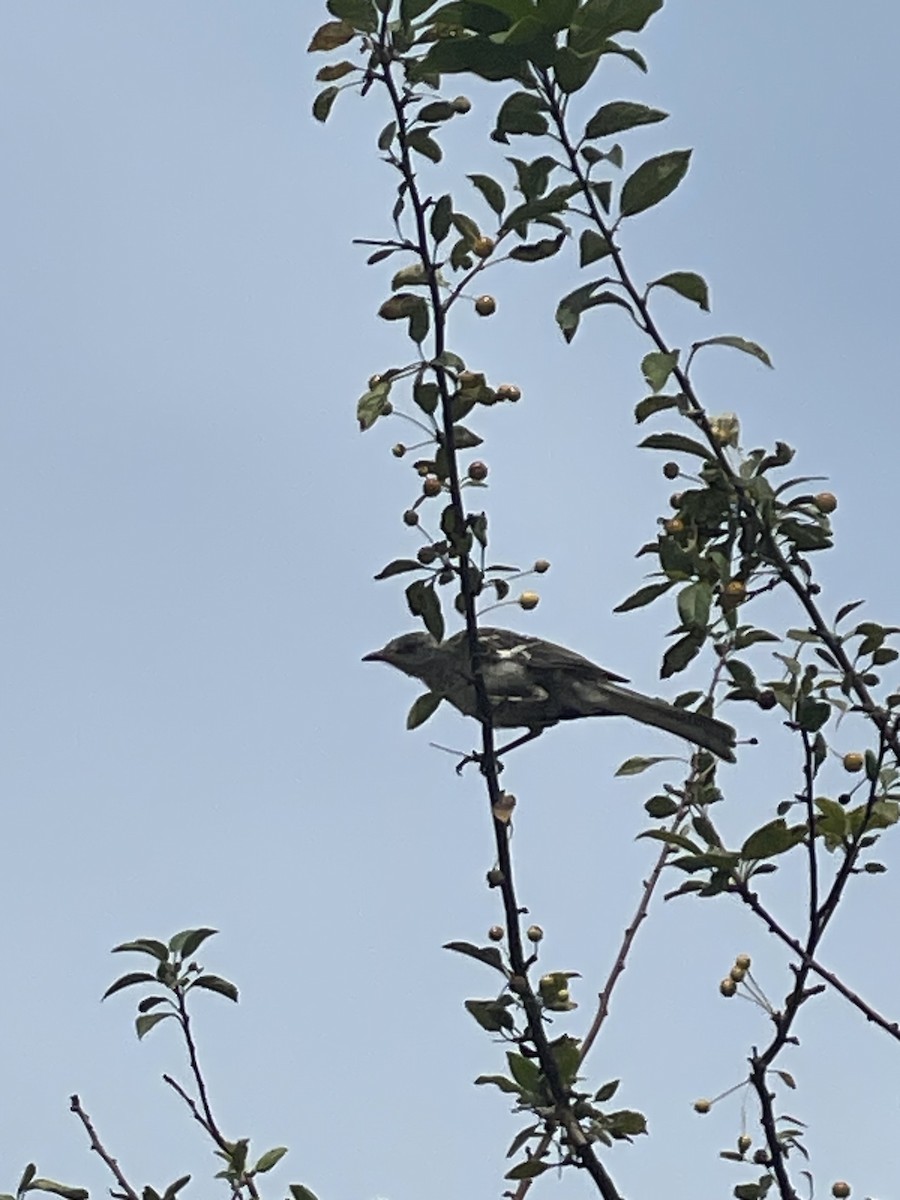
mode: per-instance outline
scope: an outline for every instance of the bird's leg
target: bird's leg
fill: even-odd
[[[510,751],[523,745],[535,739],[543,732],[543,728],[532,728],[525,734],[501,747],[495,748],[494,755],[497,761]],[[483,754],[473,752],[465,757],[457,764],[456,771],[460,776],[465,766],[471,763],[478,763],[484,773]],[[498,761],[498,771],[503,770],[503,764]]]

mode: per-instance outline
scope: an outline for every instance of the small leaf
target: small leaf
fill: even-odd
[[[472,174],[468,177],[475,187],[479,190],[490,207],[498,217],[502,217],[506,202],[504,190],[493,178],[483,174]]]
[[[452,212],[452,198],[448,193],[440,197],[433,209],[430,222],[430,232],[436,243],[442,242],[447,236],[451,228]]]
[[[709,303],[708,286],[705,281],[700,275],[690,272],[672,272],[654,281],[649,287],[659,286],[669,288],[685,298],[698,304],[703,311],[709,312]]]
[[[835,619],[835,625],[836,625],[854,610],[864,604],[866,602],[862,600],[861,601],[851,602],[844,605],[838,610]]]
[[[318,1200],[317,1196],[309,1189],[302,1185],[294,1184],[290,1184],[288,1189],[291,1195],[291,1200]]]
[[[675,433],[662,433],[650,435],[638,444],[640,448],[649,448],[693,454],[708,461],[714,461],[714,456],[708,448],[695,440],[684,435]]]
[[[681,394],[674,395],[654,394],[640,401],[635,407],[635,420],[637,424],[641,424],[649,417],[657,412],[681,406],[682,398]]]
[[[35,1190],[57,1195],[66,1200],[89,1200],[89,1192],[83,1188],[68,1186],[47,1178],[37,1177],[31,1181],[29,1190]]]
[[[204,941],[219,932],[211,928],[198,928],[183,931],[173,936],[169,941],[169,950],[183,959],[190,958]]]
[[[551,1164],[535,1158],[529,1158],[514,1166],[503,1178],[511,1180],[526,1180],[535,1178],[552,1168]]]
[[[431,692],[426,692],[418,697],[413,703],[407,715],[406,724],[407,731],[417,728],[430,718],[439,706],[442,700],[440,696]]]
[[[352,72],[361,69],[351,62],[345,60],[336,64],[331,64],[321,68],[316,74],[315,79],[320,82],[332,82],[343,77]]]
[[[627,612],[647,605],[670,589],[673,585],[674,580],[667,580],[663,582],[647,585],[639,589],[613,609],[614,612]]]
[[[481,947],[465,942],[454,941],[444,944],[442,948],[465,955],[492,967],[505,976],[506,972],[500,950],[495,946]]]
[[[525,262],[536,262],[553,256],[561,249],[566,239],[566,234],[562,233],[553,239],[543,239],[534,243],[527,243],[517,246],[510,251],[509,257],[513,260]]]
[[[619,205],[622,216],[633,216],[657,204],[674,191],[687,172],[691,155],[691,150],[673,151],[646,161],[628,178],[622,188]]]
[[[312,112],[315,119],[323,123],[327,120],[334,102],[339,92],[339,88],[335,86],[329,86],[318,93],[313,103]]]
[[[101,999],[105,999],[119,991],[136,984],[150,982],[157,983],[156,975],[145,972],[135,972],[123,975],[107,988]]]
[[[331,15],[342,19],[353,25],[355,29],[361,32],[372,33],[378,28],[377,14],[372,0],[328,0],[327,8]]]
[[[641,125],[655,123],[665,120],[669,115],[661,110],[651,108],[641,104],[621,101],[604,104],[587,123],[584,134],[585,139],[595,139],[605,137]]]
[[[491,1084],[498,1087],[503,1093],[521,1095],[522,1089],[511,1080],[506,1077],[499,1075],[482,1075],[477,1077],[473,1082],[477,1085],[482,1086],[486,1084]]]
[[[440,145],[431,137],[428,128],[411,129],[407,135],[407,142],[410,147],[434,163],[438,163],[442,160],[443,154]]]
[[[669,353],[655,352],[648,353],[644,358],[641,365],[642,372],[647,383],[655,392],[659,392],[666,383],[674,370],[677,367],[680,353],[677,349]]]
[[[149,954],[160,962],[167,962],[169,954],[168,948],[164,943],[151,939],[142,938],[117,945],[113,948],[112,953],[137,951]]]
[[[527,92],[514,92],[504,100],[497,115],[495,129],[492,136],[495,141],[508,143],[508,134],[527,134],[539,136],[547,133],[549,127],[547,118],[544,114],[548,105],[540,96]]]
[[[706,638],[697,632],[691,632],[668,648],[664,656],[660,674],[661,678],[667,678],[684,670],[687,666],[698,654]]]
[[[426,628],[437,641],[442,641],[444,633],[444,624],[440,604],[433,585],[429,584],[422,580],[416,580],[406,588],[406,596],[411,615],[421,617]]]
[[[217,993],[237,1003],[239,999],[238,989],[233,983],[218,976],[210,974],[204,974],[193,980],[190,986],[197,989],[197,987]]]
[[[482,1028],[491,1033],[496,1033],[512,1029],[514,1025],[514,1020],[507,1007],[512,1001],[511,996],[506,998],[487,1000],[465,1000],[465,1007]]]
[[[156,1025],[164,1020],[174,1017],[174,1013],[168,1012],[166,1013],[161,1013],[142,1015],[135,1019],[135,1027],[138,1038],[141,1039]]]
[[[785,853],[803,841],[808,833],[805,826],[788,827],[783,818],[777,818],[758,829],[747,838],[741,848],[741,858],[747,860],[765,859]]]
[[[253,1169],[254,1173],[264,1173],[272,1169],[284,1156],[288,1151],[288,1147],[275,1147],[264,1153],[257,1161]]]
[[[382,130],[377,140],[377,145],[379,150],[386,151],[389,149],[396,135],[397,129],[396,122],[390,121]]]
[[[422,569],[422,564],[416,560],[404,559],[397,559],[389,563],[377,574],[373,578],[376,580],[383,580],[409,571]]]
[[[705,630],[709,621],[710,608],[712,600],[712,587],[707,583],[698,581],[687,585],[679,593],[677,601],[678,611],[680,619],[685,628],[689,630]]]
[[[636,775],[661,762],[671,761],[670,756],[638,757],[630,758],[621,764],[615,772],[615,777]]]
[[[351,41],[356,35],[353,26],[342,20],[324,23],[314,34],[307,48],[308,52],[321,51],[331,51]]]
[[[709,345],[722,345],[738,349],[757,358],[767,366],[772,367],[772,363],[766,351],[756,343],[735,335],[725,335],[704,340],[694,343],[694,350]]]
[[[605,237],[593,229],[585,229],[580,236],[579,248],[580,256],[580,266],[584,267],[611,254],[613,248]]]

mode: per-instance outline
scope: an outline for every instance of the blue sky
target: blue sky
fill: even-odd
[[[180,1049],[165,1027],[138,1046],[128,996],[97,1000],[124,963],[107,955],[116,942],[207,923],[220,929],[203,961],[241,986],[241,1006],[201,996],[197,1016],[202,1055],[227,1133],[292,1148],[275,1180],[304,1180],[324,1199],[499,1194],[505,1145],[518,1127],[501,1096],[471,1084],[503,1059],[461,1009],[464,997],[489,995],[495,981],[439,947],[452,938],[480,941],[499,914],[483,885],[492,843],[477,778],[458,780],[430,737],[468,749],[474,732],[451,714],[413,735],[402,727],[415,687],[359,657],[409,625],[400,587],[371,575],[413,546],[399,518],[415,490],[408,468],[389,457],[395,430],[355,431],[354,404],[369,375],[409,356],[402,333],[376,319],[391,267],[369,268],[350,238],[385,234],[394,181],[373,147],[387,116],[379,97],[342,96],[324,130],[309,117],[316,66],[304,50],[325,9],[314,3],[31,3],[0,9],[0,113],[5,181],[0,286],[3,617],[2,755],[6,985],[0,992],[0,1072],[14,1101],[0,1123],[0,1190],[11,1190],[29,1158],[47,1175],[100,1190],[109,1185],[66,1104],[76,1090],[133,1183],[163,1185],[184,1172],[208,1179],[211,1154],[158,1076],[182,1072]],[[676,145],[696,148],[689,176],[671,201],[636,221],[623,240],[636,276],[698,269],[712,285],[712,316],[668,298],[658,308],[673,342],[737,332],[764,343],[778,369],[714,350],[695,376],[711,410],[740,413],[747,447],[783,439],[799,447],[798,473],[827,475],[838,497],[837,550],[820,562],[829,607],[867,596],[873,619],[896,620],[897,575],[892,542],[897,408],[892,395],[898,248],[895,227],[896,12],[870,8],[865,31],[847,30],[845,6],[805,0],[776,8],[670,2],[641,40],[651,74],[615,67],[584,103],[633,98],[668,110],[672,120],[625,140],[629,164]],[[671,610],[614,617],[610,609],[643,580],[635,555],[670,494],[656,455],[635,450],[642,344],[613,313],[591,314],[568,349],[551,321],[558,296],[576,283],[573,259],[529,268],[511,264],[490,280],[500,308],[489,322],[461,313],[451,343],[475,368],[522,386],[523,400],[484,417],[494,555],[502,561],[552,560],[535,613],[510,612],[508,624],[567,643],[653,691]],[[612,1152],[608,1165],[630,1197],[681,1189],[726,1195],[739,1177],[715,1155],[740,1133],[740,1097],[696,1118],[690,1101],[728,1088],[769,1031],[757,1009],[719,999],[716,985],[737,951],[750,951],[774,1000],[788,987],[782,957],[769,938],[733,904],[661,904],[630,965],[589,1076],[598,1083],[622,1075],[621,1104],[648,1112],[653,1138]],[[562,729],[522,752],[508,773],[520,801],[515,838],[521,899],[547,931],[545,967],[580,970],[578,1033],[632,911],[653,850],[636,841],[651,782],[611,778],[627,754],[667,749],[656,735],[612,721]],[[819,1187],[846,1176],[860,1195],[897,1196],[895,1047],[829,996],[808,1007],[800,1046],[785,1062],[800,1084],[786,1109],[807,1122]],[[858,881],[824,957],[878,1008],[895,1004],[897,881],[890,875]],[[739,839],[799,785],[794,747],[776,724],[740,707],[733,720],[764,743],[727,774],[727,830]],[[497,170],[497,148],[482,137],[499,92],[471,90],[474,112],[447,131],[447,163],[433,177],[466,197],[465,173]],[[770,892],[785,920],[802,911],[787,874]],[[799,614],[775,605],[770,619],[796,623]]]

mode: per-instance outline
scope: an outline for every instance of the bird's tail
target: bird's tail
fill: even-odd
[[[727,723],[687,709],[678,708],[664,700],[648,696],[614,684],[606,684],[601,687],[591,687],[591,700],[596,706],[595,715],[622,715],[644,724],[658,728],[687,740],[729,762],[735,762],[734,748],[736,743],[735,730]]]

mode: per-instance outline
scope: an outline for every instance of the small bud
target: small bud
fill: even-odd
[[[475,302],[475,307],[477,314],[483,317],[492,315],[496,311],[497,305],[495,298],[487,293],[478,297]]]
[[[516,798],[513,794],[506,792],[502,792],[497,802],[492,809],[492,813],[496,821],[506,824],[510,821],[517,802]]]
[[[820,492],[814,496],[813,501],[816,507],[823,514],[827,515],[835,511],[837,504],[837,498],[833,493],[827,492]]]
[[[392,448],[391,452],[395,458],[401,458],[406,454],[407,448],[401,443],[397,443]]]
[[[521,397],[521,391],[518,386],[511,384],[501,384],[496,391],[496,396],[498,400],[504,401],[517,402]]]
[[[666,479],[673,480],[679,477],[680,473],[680,468],[678,464],[670,461],[665,463],[663,467],[663,473]]]
[[[705,1114],[709,1112],[711,1108],[711,1101],[705,1098],[702,1098],[695,1101],[693,1105],[694,1111],[700,1114]]]
[[[411,526],[416,526],[419,522],[419,515],[415,510],[409,509],[403,513],[403,520],[406,525]]]
[[[382,380],[382,376],[378,374],[373,374],[368,381],[368,386],[369,390],[374,390],[377,386]]]
[[[538,605],[540,598],[538,593],[531,591],[525,591],[519,596],[518,601],[520,607],[526,611],[531,611]]]
[[[549,570],[551,565],[549,561],[545,559],[537,559],[533,565],[533,571],[538,574],[542,574]]]
[[[495,925],[490,928],[488,935],[489,939],[494,942],[499,942],[503,940],[505,936],[505,931],[503,927],[499,925]]]
[[[482,482],[487,478],[488,472],[488,468],[486,464],[479,459],[469,465],[467,473],[470,479],[477,482]]]
[[[729,998],[735,995],[737,988],[735,981],[729,976],[722,979],[719,986],[720,995]]]
[[[765,711],[772,710],[777,704],[777,698],[774,692],[770,689],[765,689],[758,694],[757,699],[757,703],[760,708]]]
[[[745,581],[735,578],[728,581],[724,589],[725,595],[736,600],[741,600],[745,598],[746,594],[746,586]]]
[[[741,953],[735,957],[735,966],[745,971],[750,969],[752,960],[749,954]]]
[[[481,259],[486,259],[492,254],[495,247],[494,240],[486,236],[480,236],[475,242],[472,249],[475,256]]]
[[[431,498],[438,496],[442,490],[442,484],[440,479],[436,475],[429,474],[423,479],[422,491],[425,496]]]
[[[530,925],[526,931],[526,936],[529,941],[536,944],[543,940],[544,932],[542,928],[538,925]]]
[[[451,101],[451,105],[456,113],[461,114],[466,114],[471,111],[472,105],[468,97],[460,95],[456,97]]]
[[[851,773],[856,773],[862,770],[864,765],[864,757],[862,753],[854,751],[846,753],[843,757],[843,765],[845,770]]]

